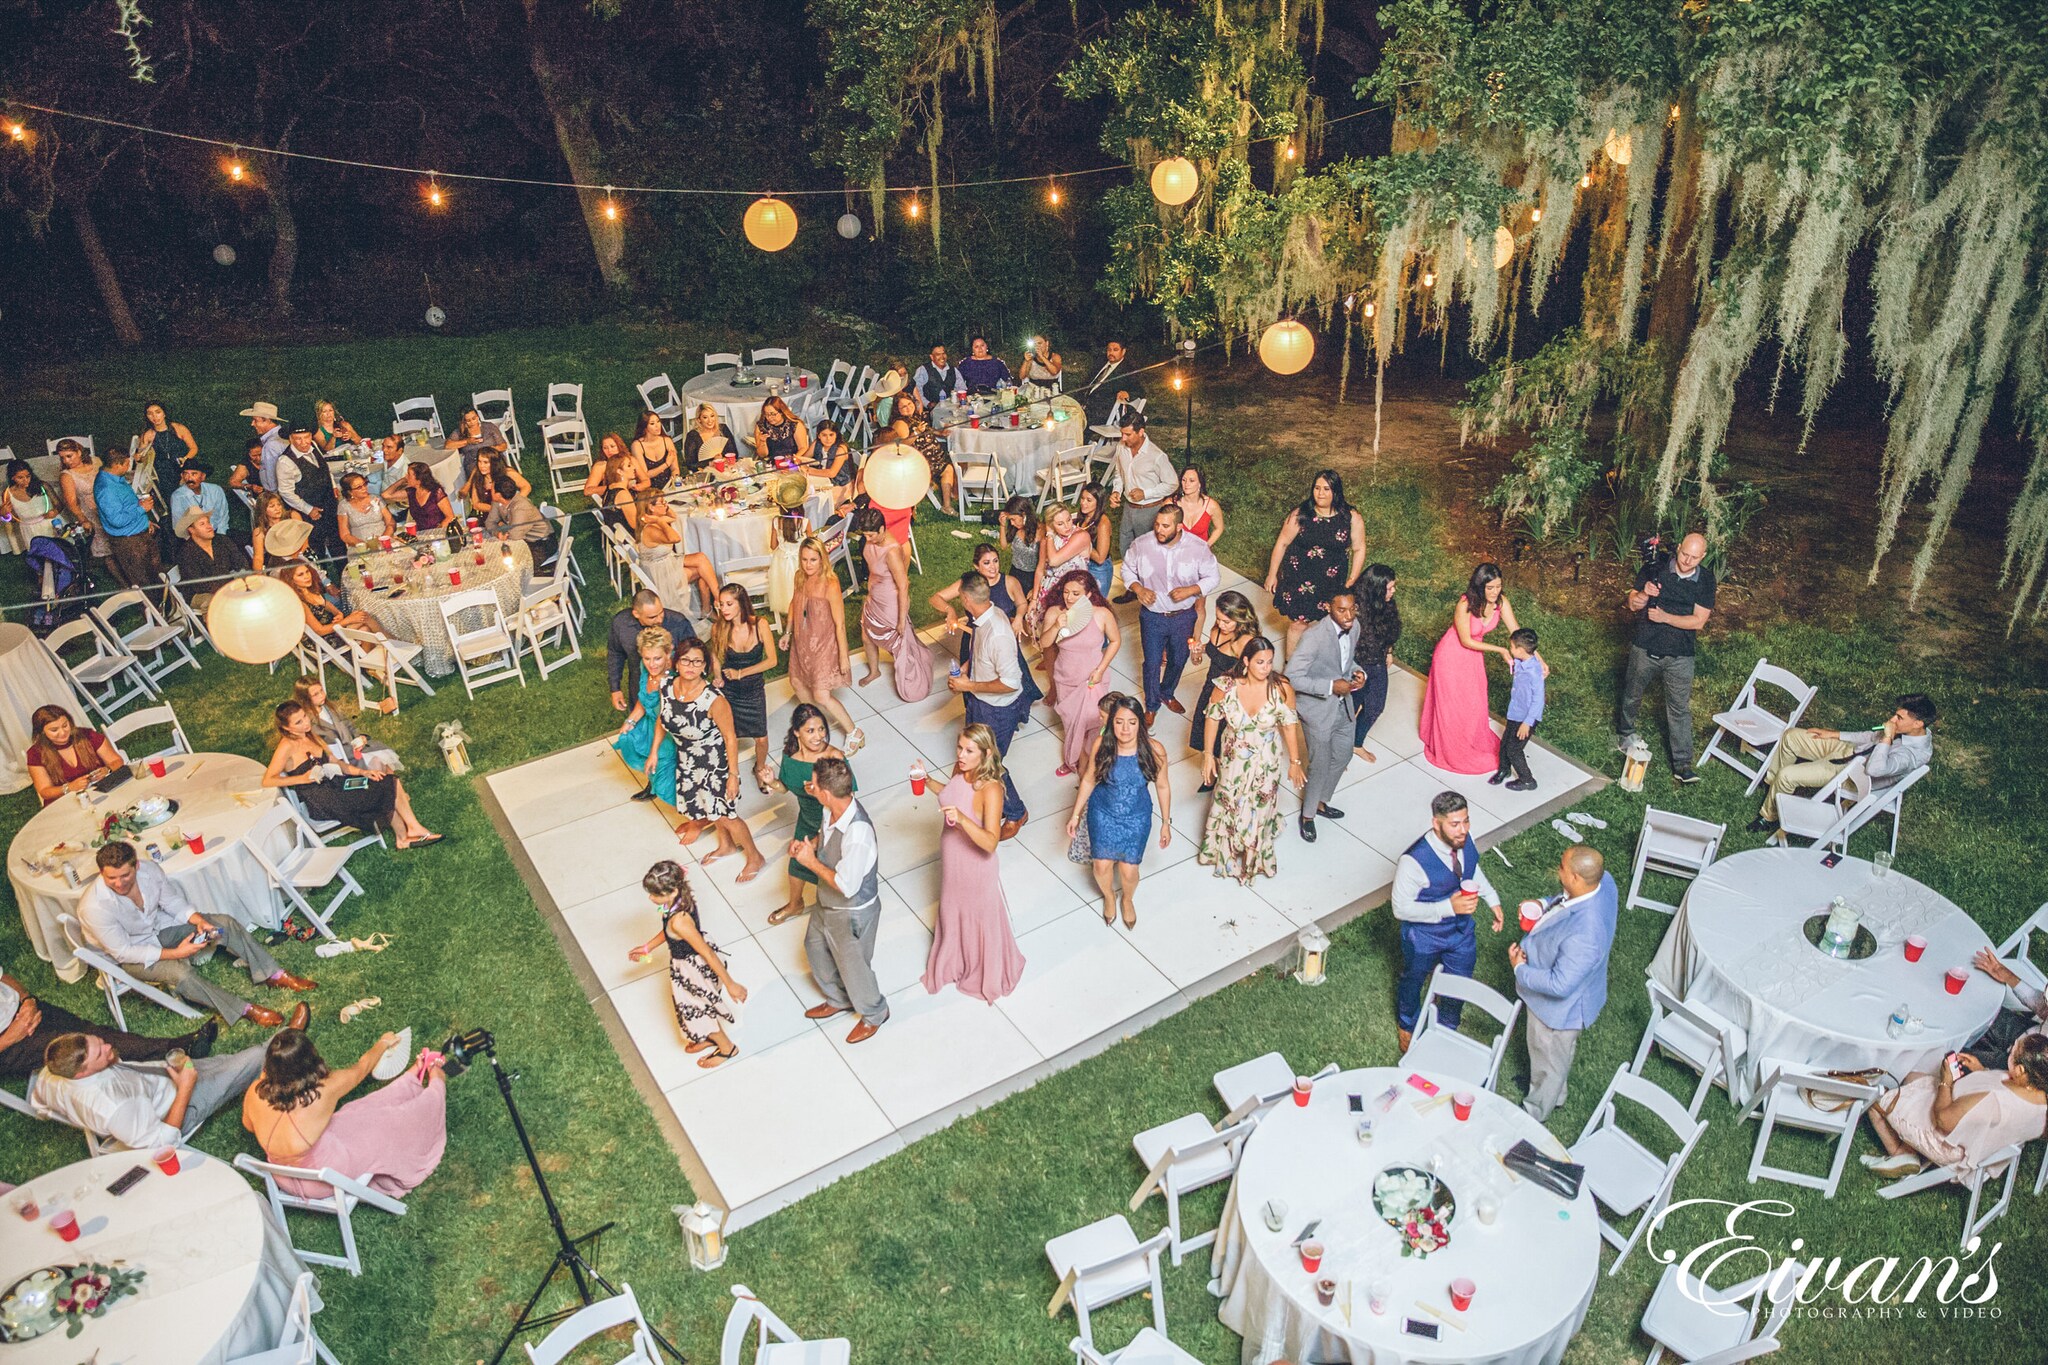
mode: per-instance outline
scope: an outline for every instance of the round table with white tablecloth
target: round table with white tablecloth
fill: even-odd
[[[699,507],[697,496],[688,488],[672,492],[669,500],[676,508],[676,519],[683,533],[682,551],[707,555],[722,579],[726,564],[732,560],[769,555],[773,548],[778,509],[746,502],[716,507]],[[826,479],[810,476],[811,491],[802,511],[814,529],[824,527],[835,515],[833,487]]]
[[[57,918],[74,912],[84,889],[98,874],[90,845],[108,815],[123,812],[148,796],[162,795],[179,803],[171,819],[131,840],[145,857],[152,843],[165,849],[161,867],[200,911],[227,914],[245,924],[277,929],[283,923],[279,902],[265,870],[248,851],[245,842],[260,816],[281,798],[276,789],[262,787],[263,765],[242,755],[219,753],[168,756],[163,779],[145,774],[105,794],[88,791],[89,808],[82,808],[76,797],[63,797],[45,807],[18,830],[8,852],[8,874],[32,947],[66,981],[77,981],[87,969],[72,955]],[[172,839],[177,832],[205,835],[204,852],[196,855]],[[281,829],[264,853],[279,859],[290,851],[291,833]],[[68,862],[79,875],[80,887],[70,887],[62,871]]]
[[[51,703],[66,707],[78,724],[86,724],[91,718],[60,666],[38,636],[18,622],[0,622],[0,794],[22,791],[31,785],[25,754],[35,738],[30,721],[36,708]]]
[[[1406,1083],[1407,1069],[1369,1068],[1317,1079],[1307,1107],[1284,1100],[1267,1114],[1245,1144],[1211,1259],[1222,1297],[1218,1318],[1241,1336],[1243,1365],[1285,1361],[1350,1361],[1358,1365],[1485,1361],[1497,1365],[1556,1365],[1589,1309],[1599,1273],[1601,1239],[1590,1190],[1569,1201],[1511,1173],[1493,1156],[1526,1139],[1550,1156],[1564,1157],[1563,1145],[1513,1103],[1481,1090],[1469,1120],[1457,1122],[1448,1095],[1462,1086],[1447,1075],[1432,1076],[1445,1093],[1434,1102]],[[1400,1234],[1374,1210],[1372,1186],[1380,1173],[1395,1165],[1426,1168],[1433,1156],[1441,1159],[1440,1177],[1456,1201],[1447,1244],[1425,1257],[1402,1257]],[[1293,1243],[1311,1219],[1327,1251],[1317,1276],[1305,1272]],[[1421,1304],[1436,1308],[1459,1325],[1441,1325],[1437,1341],[1402,1332],[1403,1319],[1437,1322]],[[1446,1286],[1459,1276],[1473,1280],[1478,1290],[1468,1312],[1454,1312]],[[1318,1304],[1314,1282],[1325,1275],[1338,1281],[1335,1302],[1327,1309]],[[1371,1312],[1370,1291],[1376,1280],[1391,1290],[1382,1315]],[[1286,1205],[1280,1231],[1269,1230],[1264,1212],[1270,1200]],[[1376,1130],[1369,1146],[1356,1139],[1360,1119],[1372,1118]],[[1492,1225],[1479,1221],[1482,1198],[1498,1206]],[[1392,1087],[1397,1095],[1384,1111],[1379,1098]],[[1364,1098],[1362,1114],[1348,1106],[1353,1093]]]
[[[78,1365],[83,1360],[115,1365],[213,1365],[262,1353],[277,1346],[302,1264],[275,1218],[250,1184],[225,1161],[190,1149],[181,1149],[179,1174],[165,1177],[144,1152],[114,1152],[47,1172],[2,1200],[10,1209],[24,1191],[43,1205],[59,1194],[71,1203],[82,1231],[77,1240],[66,1244],[42,1220],[28,1225],[9,1212],[0,1245],[0,1293],[43,1267],[96,1263],[144,1273],[136,1291],[86,1321],[80,1335],[68,1337],[62,1327],[5,1349],[9,1365]],[[108,1193],[106,1186],[137,1166],[148,1174],[119,1197]]]
[[[1011,493],[1034,493],[1036,475],[1052,464],[1059,451],[1081,445],[1086,439],[1086,418],[1080,404],[1073,398],[1059,395],[1048,401],[1008,404],[994,400],[948,401],[933,408],[931,423],[943,435],[953,456],[993,458],[1002,465]]]
[[[414,567],[418,546],[399,545],[394,549],[350,556],[343,579],[352,609],[365,611],[389,636],[422,646],[421,665],[426,673],[438,676],[455,671],[454,657],[440,603],[451,595],[482,588],[492,592],[508,626],[518,611],[532,571],[531,551],[525,542],[486,540],[480,546],[465,544],[448,557],[427,566]],[[481,623],[458,618],[459,625],[466,630]],[[417,544],[429,546],[438,542],[429,536]],[[375,586],[365,587],[365,569]]]
[[[1960,995],[1947,995],[1942,980],[1949,967],[1968,968],[1976,950],[1991,946],[1987,934],[1955,904],[1896,869],[1880,879],[1868,861],[1848,857],[1829,870],[1812,849],[1767,849],[1742,852],[1716,862],[1693,882],[1650,967],[1655,980],[1686,1000],[1708,1006],[1745,1031],[1744,1056],[1736,1068],[1736,1102],[1744,1102],[1761,1079],[1765,1058],[1831,1069],[1882,1068],[1896,1077],[1931,1068],[1945,1053],[1966,1045],[1992,1022],[2003,1001],[2003,988],[1974,970]],[[1839,896],[1863,912],[1862,924],[1875,938],[1876,954],[1860,960],[1836,959],[1810,943],[1804,925]],[[1919,1031],[1890,1038],[1886,1022],[1902,1002],[1923,1022]],[[1929,943],[1919,963],[1904,961],[1904,939],[1923,935]]]
[[[716,409],[743,450],[752,451],[751,438],[765,399],[779,392],[793,412],[813,427],[823,391],[817,373],[795,366],[759,365],[744,370],[727,366],[700,374],[679,385],[679,399],[684,410],[677,442],[694,422],[697,405],[707,402]],[[748,376],[759,382],[744,382]]]

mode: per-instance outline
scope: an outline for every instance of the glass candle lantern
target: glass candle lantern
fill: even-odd
[[[705,1271],[721,1268],[726,1258],[726,1242],[724,1234],[726,1211],[701,1201],[691,1206],[674,1206],[673,1211],[677,1216],[685,1238],[690,1265],[694,1270]]]
[[[1644,782],[1651,759],[1651,752],[1648,746],[1641,738],[1637,736],[1624,752],[1624,769],[1619,784],[1622,790],[1637,793],[1643,790]]]
[[[1323,984],[1327,957],[1330,945],[1327,935],[1316,924],[1310,924],[1301,930],[1296,942],[1294,979],[1301,984],[1311,986]]]

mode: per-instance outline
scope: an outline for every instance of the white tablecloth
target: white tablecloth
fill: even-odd
[[[1960,996],[1946,995],[1942,977],[1950,966],[1968,967],[1974,951],[1991,945],[1986,933],[1952,902],[1897,870],[1879,880],[1866,860],[1848,857],[1830,871],[1805,849],[1758,849],[1722,858],[1692,884],[1650,967],[1665,988],[1721,1013],[1747,1032],[1746,1056],[1737,1070],[1740,1103],[1754,1090],[1764,1058],[1778,1058],[1834,1070],[1878,1066],[1897,1076],[1930,1068],[1944,1053],[1963,1046],[1990,1024],[2002,1003],[2003,989],[1975,970]],[[1876,955],[1859,961],[1830,958],[1807,941],[1803,925],[1839,895],[1864,911],[1864,925],[1878,940]],[[1902,1001],[1925,1022],[1923,1031],[1896,1039],[1887,1036],[1886,1021]],[[1918,964],[1904,961],[1902,941],[1917,932],[1930,943]]]
[[[151,841],[170,848],[173,830],[205,834],[206,852],[195,856],[180,843],[160,864],[199,910],[228,914],[242,923],[276,929],[283,923],[279,903],[265,871],[248,852],[244,842],[258,819],[281,795],[260,785],[264,765],[238,754],[204,753],[170,757],[164,779],[142,775],[107,794],[91,793],[92,809],[82,811],[75,797],[65,797],[45,807],[18,831],[8,851],[8,874],[30,940],[39,957],[52,963],[62,980],[77,981],[86,967],[72,956],[56,917],[74,912],[83,889],[98,873],[87,845],[106,816],[126,809],[149,795],[165,795],[180,803],[177,815],[141,836],[143,857]],[[31,873],[25,860],[42,857],[61,840],[78,846],[68,859],[81,877],[79,889],[69,887],[55,858],[43,874]],[[280,830],[267,854],[281,857],[289,851],[290,834]]]
[[[34,710],[45,704],[65,705],[78,724],[89,724],[93,720],[48,649],[27,627],[15,622],[0,623],[0,794],[22,791],[31,785],[24,754],[35,739],[30,723]]]
[[[275,1348],[302,1264],[261,1198],[240,1174],[220,1159],[185,1149],[177,1176],[164,1177],[144,1153],[119,1152],[61,1167],[26,1184],[41,1202],[59,1192],[69,1199],[83,1230],[78,1240],[66,1244],[42,1223],[31,1226],[8,1214],[7,1233],[0,1240],[0,1289],[43,1266],[119,1261],[146,1274],[136,1293],[91,1320],[78,1337],[67,1337],[62,1328],[4,1349],[9,1365],[74,1365],[93,1359],[101,1365],[212,1365]],[[107,1194],[105,1186],[139,1164],[149,1175],[120,1197]]]
[[[345,582],[351,607],[368,613],[388,635],[423,646],[419,663],[428,674],[439,676],[455,672],[454,657],[440,603],[445,597],[479,588],[491,589],[509,627],[531,578],[532,554],[525,542],[485,540],[479,565],[476,550],[468,545],[432,569],[411,570],[412,548],[352,556],[346,568]],[[367,565],[378,587],[374,590],[364,588],[362,572]],[[392,596],[394,578],[404,574],[403,596]],[[472,629],[481,622],[457,618],[463,629]],[[450,582],[450,570],[461,573],[461,585]],[[509,550],[514,566],[508,571],[503,560]]]
[[[1036,474],[1051,464],[1059,451],[1080,445],[1085,441],[1085,416],[1078,401],[1062,395],[1046,402],[1019,405],[1015,410],[991,411],[981,416],[979,428],[972,425],[973,413],[968,407],[952,402],[941,403],[932,411],[932,424],[941,430],[954,456],[978,455],[994,458],[1003,465],[1011,492],[1034,492]],[[1043,425],[1049,412],[1055,418],[1052,427]],[[1013,429],[1009,422],[1014,414],[1019,424]]]
[[[769,380],[781,381],[782,396],[795,414],[815,426],[814,414],[822,403],[822,387],[817,373],[795,366],[768,365],[751,367],[749,373],[763,382],[756,384],[738,385],[739,370],[727,367],[694,376],[678,387],[684,414],[682,424],[685,429],[693,422],[696,406],[709,402],[717,411],[743,449],[750,452],[752,434],[765,399],[771,395]],[[800,386],[807,378],[808,388]]]
[[[1358,1365],[1405,1365],[1409,1362],[1495,1362],[1499,1365],[1555,1365],[1585,1317],[1599,1276],[1600,1240],[1590,1192],[1569,1203],[1527,1181],[1512,1178],[1486,1150],[1506,1151],[1525,1137],[1552,1155],[1564,1155],[1559,1142],[1514,1104],[1482,1091],[1469,1121],[1458,1123],[1448,1102],[1418,1114],[1419,1093],[1403,1084],[1391,1111],[1381,1114],[1375,1098],[1409,1073],[1374,1067],[1320,1079],[1305,1109],[1285,1100],[1268,1114],[1248,1141],[1227,1202],[1211,1262],[1223,1295],[1218,1319],[1243,1337],[1243,1365],[1285,1361],[1351,1361]],[[1441,1175],[1458,1203],[1446,1246],[1425,1258],[1401,1257],[1399,1235],[1372,1208],[1374,1177],[1393,1164],[1425,1167],[1433,1153],[1445,1159]],[[1327,1251],[1318,1277],[1306,1274],[1291,1243],[1312,1218]],[[1454,1316],[1466,1330],[1445,1326],[1436,1342],[1401,1332],[1406,1316],[1431,1321],[1418,1299]],[[1478,1291],[1468,1313],[1452,1314],[1447,1285],[1458,1276],[1473,1279]],[[1367,1288],[1383,1277],[1394,1291],[1383,1317],[1370,1312]],[[1322,1309],[1315,1299],[1314,1280],[1325,1274],[1339,1281],[1335,1305]],[[1288,1205],[1281,1232],[1267,1229],[1262,1207],[1275,1198]],[[1499,1203],[1496,1223],[1482,1226],[1474,1210],[1482,1194]],[[1375,1142],[1361,1147],[1355,1133],[1361,1116],[1376,1120]],[[1350,1112],[1347,1095],[1365,1096],[1365,1115]],[[1450,1077],[1435,1076],[1447,1093],[1458,1088]]]
[[[683,535],[682,549],[687,553],[703,553],[710,558],[716,571],[723,577],[726,564],[733,559],[769,555],[774,545],[775,510],[738,510],[721,517],[709,512],[677,512]],[[825,526],[834,517],[834,501],[827,483],[813,479],[813,490],[804,507],[804,513],[814,529]]]

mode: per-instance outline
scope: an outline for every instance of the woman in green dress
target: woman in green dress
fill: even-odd
[[[796,794],[798,806],[797,822],[791,837],[794,842],[809,839],[818,834],[824,823],[823,805],[805,789],[816,763],[824,757],[845,758],[843,751],[830,743],[830,727],[820,706],[803,701],[794,707],[780,765],[770,784],[776,789]],[[804,910],[805,885],[816,885],[817,876],[791,858],[788,863],[788,896],[785,904],[769,914],[770,925],[781,924]]]
[[[658,711],[662,690],[668,683],[672,667],[673,639],[665,629],[654,627],[641,630],[635,642],[641,661],[639,693],[613,744],[628,769],[647,778],[646,793],[636,800],[651,795],[675,807],[677,798],[675,744],[660,726]]]

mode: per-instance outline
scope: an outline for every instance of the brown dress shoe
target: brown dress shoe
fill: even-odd
[[[267,1007],[255,1004],[251,1004],[246,1007],[242,1017],[262,1028],[277,1028],[284,1025],[285,1017],[276,1011]]]
[[[1186,715],[1185,706],[1176,697],[1167,697],[1163,703],[1166,709],[1176,715]]]
[[[1397,1028],[1397,1036],[1399,1051],[1404,1054],[1410,1048],[1412,1037],[1410,1030]]]
[[[999,842],[1013,839],[1018,833],[1029,816],[1011,820],[1003,820],[999,827]]]
[[[293,1029],[301,1030],[305,1029],[310,1019],[310,1006],[305,1002],[299,1002],[292,1010],[286,1021],[286,1026]]]
[[[1157,708],[1145,712],[1144,719],[1148,730],[1156,727]]]
[[[819,1021],[848,1011],[845,1007],[836,1006],[826,1002],[807,1009],[804,1013],[804,1017]]]
[[[846,1039],[847,1044],[857,1044],[863,1042],[872,1037],[879,1031],[879,1027],[862,1020],[851,1030]]]
[[[278,988],[296,992],[307,992],[316,988],[316,982],[296,976],[288,972],[281,972],[276,976],[270,979],[269,984]]]

